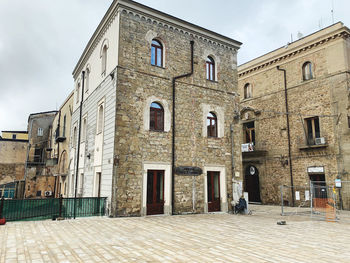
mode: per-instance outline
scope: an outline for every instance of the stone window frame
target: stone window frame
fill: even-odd
[[[350,115],[347,115],[348,127],[350,130]]]
[[[149,96],[145,101],[143,111],[143,122],[144,130],[147,131],[152,131],[150,128],[150,107],[153,102],[155,102],[159,104],[163,107],[164,112],[164,116],[163,120],[164,126],[163,132],[169,132],[171,127],[171,116],[168,102],[164,99],[154,96]]]
[[[169,163],[157,162],[144,162],[143,165],[142,191],[141,208],[141,216],[146,216],[147,214],[147,174],[148,170],[163,170],[164,172],[164,215],[171,215],[172,213],[172,207],[171,209],[172,204],[171,197],[172,199],[171,192],[171,164]]]
[[[243,89],[244,99],[249,99],[253,97],[253,90],[252,83],[248,82],[244,85]]]
[[[38,126],[37,135],[38,137],[42,137],[43,136],[43,132],[44,132],[43,128],[39,127]]]
[[[204,137],[217,139],[215,138],[223,138],[224,136],[225,113],[225,111],[224,107],[222,107],[214,105],[204,104],[205,103],[201,104],[202,110],[202,136]],[[208,137],[207,128],[207,117],[210,112],[212,112],[216,115],[217,121],[217,137]]]
[[[84,116],[83,114],[82,121],[82,130],[81,143],[85,142],[86,141],[87,133],[87,114],[85,114]]]
[[[303,81],[306,81],[314,79],[313,68],[313,63],[311,61],[307,61],[303,63],[302,68],[302,77]]]
[[[107,67],[107,61],[109,45],[109,41],[106,37],[102,43],[100,51],[101,67],[101,76],[105,76],[106,75]]]
[[[77,132],[78,134],[77,130],[78,130],[77,126],[77,122],[75,122],[72,128],[73,129],[72,132],[72,148],[74,148],[75,150],[77,143]]]
[[[207,165],[209,166],[204,166],[203,172],[204,176],[204,213],[208,213],[208,191],[207,187],[208,187],[207,177],[207,173],[208,171],[215,172],[219,172],[220,174],[220,211],[223,212],[228,212],[227,192],[226,173],[226,169],[224,165]]]
[[[306,135],[306,141],[308,145],[315,145],[315,139],[323,137],[322,135],[321,122],[321,118],[318,116],[312,116],[314,117],[309,117],[304,119],[304,124]],[[313,138],[309,137],[309,128],[307,122],[310,121],[311,121],[311,132],[312,137]],[[316,121],[317,119],[318,131],[317,130],[316,123]],[[317,133],[319,134],[319,137],[317,137]]]

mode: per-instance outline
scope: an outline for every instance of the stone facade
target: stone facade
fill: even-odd
[[[350,50],[349,29],[344,27],[342,23],[338,23],[301,39],[240,66],[238,71],[239,75],[239,88],[241,96],[241,106],[240,110],[242,130],[241,136],[245,143],[249,142],[246,133],[251,134],[250,126],[254,121],[255,137],[254,151],[246,151],[242,153],[245,176],[245,190],[250,191],[250,197],[265,204],[280,204],[281,200],[279,185],[307,186],[314,177],[333,185],[335,178],[349,180],[349,165],[350,143],[348,118],[349,114],[349,64]],[[250,171],[251,167],[255,168],[252,173],[260,184],[256,188],[252,185]],[[284,86],[284,72],[277,69],[277,66],[286,71],[286,92]],[[289,151],[287,115],[288,116],[290,139],[290,157]],[[291,204],[293,201],[291,196],[287,196],[285,202]],[[251,193],[254,189],[258,190],[256,194]],[[286,99],[288,104],[288,110],[286,106]]]
[[[27,132],[21,131],[22,132],[14,131],[2,131],[2,135],[0,138],[0,186],[10,183],[15,183],[20,189],[23,183],[25,171],[25,163],[28,141],[28,136]],[[23,193],[17,191],[15,197],[21,197]]]
[[[53,194],[55,187],[55,179],[52,175],[51,168],[46,166],[46,162],[50,159],[49,149],[51,149],[50,141],[52,129],[52,122],[57,112],[58,111],[50,111],[48,112],[34,113],[29,115],[28,122],[28,134],[29,142],[26,155],[28,158],[25,164],[25,190],[24,194],[25,198],[31,198],[35,197],[38,198],[45,197],[45,192],[49,191]]]
[[[97,165],[88,165],[96,159],[96,128],[98,124],[98,99],[102,98],[112,106],[104,116],[103,148],[101,169],[104,189],[109,189],[111,215],[116,216],[147,215],[150,188],[149,171],[162,171],[163,186],[162,190],[164,208],[161,213],[167,214],[196,213],[208,212],[208,187],[207,172],[216,172],[220,178],[217,182],[220,194],[219,211],[231,210],[233,170],[238,177],[241,171],[240,143],[234,143],[231,148],[232,140],[236,142],[240,140],[240,128],[234,117],[239,107],[237,93],[237,51],[241,43],[170,16],[132,1],[123,0],[113,2],[104,19],[100,24],[79,61],[73,73],[77,84],[81,73],[89,63],[92,71],[100,72],[101,61],[94,61],[96,52],[103,50],[104,43],[109,43],[107,53],[116,51],[115,56],[107,57],[106,71],[99,82],[95,79],[97,87],[90,85],[89,90],[93,90],[85,99],[82,116],[88,115],[88,136],[83,157],[83,174],[92,174]],[[174,77],[191,72],[191,41],[194,42],[194,60],[193,75],[176,80],[175,111],[175,160],[174,167],[186,166],[202,168],[203,173],[197,176],[191,176],[172,173],[173,105],[173,93],[172,86]],[[164,110],[164,129],[157,131],[150,129],[150,107],[153,102],[159,103]],[[163,46],[161,66],[151,65],[151,44],[156,39]],[[217,135],[214,139],[207,136],[207,115],[212,111],[217,117]],[[215,81],[207,80],[206,73],[206,61],[209,56],[215,61]],[[96,187],[89,183],[84,189],[84,194],[88,194]],[[78,120],[78,106],[72,118]],[[116,36],[116,41],[109,41],[108,36]],[[92,181],[93,177],[89,175],[83,181]],[[112,134],[113,138],[106,141],[106,137]],[[89,105],[96,105],[88,112]],[[234,168],[232,160],[236,163]],[[107,148],[112,144],[112,149]],[[104,180],[106,174],[108,179]]]

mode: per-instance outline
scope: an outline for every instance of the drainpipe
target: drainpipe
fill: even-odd
[[[74,220],[76,217],[76,207],[77,189],[78,178],[79,168],[79,162],[80,148],[81,134],[81,130],[82,112],[83,101],[84,89],[85,75],[85,71],[82,71],[82,93],[80,107],[79,124],[78,139],[77,146],[77,150],[76,159],[77,157],[76,164],[76,175],[75,186],[74,205]]]
[[[292,167],[291,148],[290,128],[289,121],[289,113],[287,88],[286,71],[285,69],[281,69],[280,66],[277,66],[277,70],[282,71],[283,71],[284,75],[284,81],[285,99],[286,117],[287,126],[288,144],[288,156],[289,160],[290,176],[291,185],[292,195],[292,205],[294,208],[294,199],[295,201],[294,193],[294,189],[293,176]]]
[[[175,179],[175,129],[175,108],[176,88],[175,90],[176,84],[176,80],[179,79],[191,76],[193,74],[194,62],[194,40],[190,41],[191,47],[191,72],[186,74],[175,76],[172,81],[172,90],[173,94],[172,99],[172,214],[174,214],[175,210],[174,206],[175,186],[174,187]]]
[[[59,183],[60,179],[59,175],[56,175],[55,178],[55,183],[54,194],[54,198],[56,198],[56,191],[58,191],[59,192],[57,188],[56,181],[58,181],[58,186],[59,188]],[[58,142],[57,149],[57,161],[56,168],[58,165],[58,173],[59,171],[59,156],[60,158],[59,150],[60,142]],[[59,110],[59,115],[57,128],[59,134],[60,132],[60,124],[61,114],[61,110]],[[54,141],[56,142],[56,138],[57,134],[54,134],[56,135],[52,137],[54,137]]]
[[[23,194],[22,199],[25,199],[26,195],[26,180],[28,172],[28,162],[30,149],[31,147],[30,140],[32,132],[33,122],[34,120],[32,119],[30,124],[30,128],[28,132],[28,143],[26,156],[25,167],[24,179]]]

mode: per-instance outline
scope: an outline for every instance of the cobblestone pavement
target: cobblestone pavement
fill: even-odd
[[[341,222],[333,223],[321,221],[312,221],[307,218],[281,217],[279,207],[265,206],[251,206],[252,215],[210,214],[178,216],[153,216],[137,218],[109,218],[105,217],[91,218],[82,218],[75,220],[53,221],[9,222],[4,226],[0,226],[0,262],[350,262],[350,224]],[[287,225],[277,225],[277,220],[287,220]]]

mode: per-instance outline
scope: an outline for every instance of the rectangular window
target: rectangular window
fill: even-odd
[[[307,138],[307,144],[309,145],[313,145],[315,144],[315,140],[316,138],[320,138],[320,132],[319,117],[315,117],[311,118],[305,119],[306,132]]]
[[[65,137],[66,129],[66,115],[64,115],[63,122],[63,127],[62,136]]]
[[[42,161],[42,154],[43,152],[41,148],[35,148],[34,153],[34,162],[37,163],[41,163]]]
[[[41,128],[39,127],[37,132],[37,136],[43,136],[43,128]]]
[[[255,145],[255,126],[254,121],[252,122],[245,123],[243,124],[244,134],[244,142],[247,143],[254,143]]]
[[[16,139],[16,134],[13,134],[12,137],[12,139]]]
[[[348,128],[350,128],[350,116],[347,116],[348,122]]]

